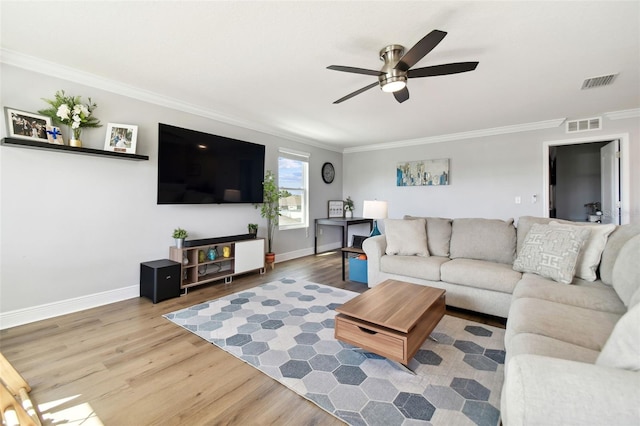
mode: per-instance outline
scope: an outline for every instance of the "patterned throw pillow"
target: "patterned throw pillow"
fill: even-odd
[[[569,284],[573,281],[577,259],[584,244],[590,235],[590,229],[586,227],[560,226],[554,226],[538,224],[533,224],[524,241],[513,266],[515,271],[534,273],[558,282]]]

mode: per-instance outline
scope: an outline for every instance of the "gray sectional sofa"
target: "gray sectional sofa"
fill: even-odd
[[[581,224],[527,216],[519,218],[516,227],[513,220],[420,218],[406,216],[403,220],[385,220],[385,235],[370,238],[362,245],[368,259],[368,285],[372,287],[389,278],[446,289],[448,305],[507,318],[505,382],[501,402],[502,421],[505,426],[532,424],[618,424],[640,424],[640,225],[605,225]]]

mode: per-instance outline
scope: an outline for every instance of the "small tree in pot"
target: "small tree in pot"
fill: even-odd
[[[275,177],[272,171],[268,170],[266,173],[263,183],[263,189],[264,195],[263,202],[260,206],[260,212],[262,217],[267,219],[267,234],[268,254],[273,254],[273,241],[275,230],[279,224],[280,210],[280,199],[292,195],[287,191],[279,189],[275,180]],[[257,204],[255,208],[259,208]]]

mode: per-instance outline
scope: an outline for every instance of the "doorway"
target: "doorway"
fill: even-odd
[[[629,138],[627,134],[568,140],[543,142],[543,181],[544,216],[582,222],[593,222],[623,224],[629,223],[629,167],[628,150]]]
[[[549,150],[549,172],[550,192],[549,217],[579,222],[586,221],[590,222],[619,224],[619,169],[618,162],[619,142],[615,141],[609,141],[553,146]]]

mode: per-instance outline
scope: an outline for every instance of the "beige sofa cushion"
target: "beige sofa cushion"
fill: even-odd
[[[640,234],[627,241],[620,251],[613,269],[613,288],[626,306],[629,307],[632,297],[640,287]]]
[[[620,368],[635,371],[640,371],[640,305],[636,305],[619,320],[596,361],[596,364],[616,368]]]
[[[520,273],[513,270],[510,266],[505,264],[471,259],[465,259],[459,258],[443,264],[441,268],[441,280],[448,283],[457,284],[469,287],[473,287],[507,293],[511,294],[521,277]]]
[[[602,282],[608,285],[613,285],[613,270],[616,259],[618,258],[619,252],[627,241],[631,238],[637,235],[640,235],[640,224],[628,224],[619,226],[617,228],[609,237],[605,248],[603,252],[600,267],[600,275]]]
[[[426,222],[424,219],[409,220],[391,219],[385,219],[384,222],[387,245],[386,250],[387,255],[419,256],[428,257],[429,253],[427,245]]]
[[[510,339],[517,334],[526,333],[541,335],[597,351],[601,351],[621,315],[612,313],[587,309],[539,299],[527,298],[520,298],[512,301],[509,313],[507,329],[505,335],[505,343],[509,345]]]
[[[380,259],[380,271],[387,273],[401,275],[433,281],[441,281],[441,276],[440,272],[442,264],[448,262],[449,258],[433,256],[428,257],[412,256],[382,256]]]
[[[615,229],[617,225],[611,224],[600,225],[596,224],[577,224],[574,226],[580,226],[587,227],[591,232],[589,237],[585,243],[577,259],[576,266],[575,276],[590,281],[594,281],[598,278],[596,272],[600,263],[602,253],[606,245],[609,236]],[[549,225],[553,226],[572,226],[552,220]]]
[[[452,229],[452,219],[433,217],[425,217],[427,233],[427,244],[430,255],[435,256],[449,257],[450,253],[450,244]],[[421,218],[407,215],[403,218],[408,220]]]
[[[542,335],[526,333],[520,333],[515,335],[510,339],[508,347],[506,347],[506,364],[515,356],[523,354],[528,354],[539,355],[594,364],[600,353],[596,350],[587,348],[546,336]],[[556,285],[556,288],[560,287]]]
[[[600,281],[590,282],[574,280],[572,286],[560,286],[555,282],[535,274],[525,273],[513,292],[513,300],[526,297],[540,299],[595,310],[614,313],[621,315],[626,312],[626,308],[614,290]]]
[[[512,265],[515,257],[516,239],[516,230],[513,224],[513,218],[506,221],[495,219],[473,218],[453,219],[450,249],[450,257],[453,259],[460,258],[482,260]]]
[[[590,233],[590,229],[586,227],[579,227],[564,225],[551,226],[534,223],[531,227],[526,237],[515,261],[512,268],[516,271],[534,273],[561,283],[569,284],[573,281],[577,260],[581,250]]]

